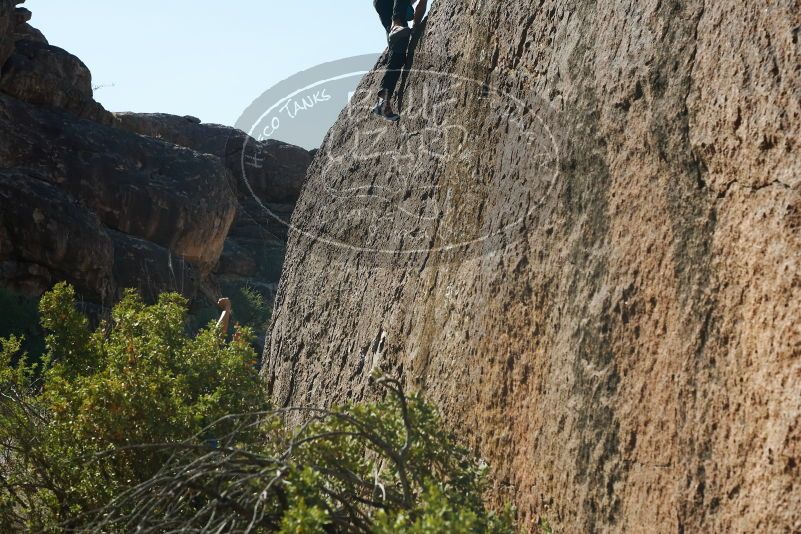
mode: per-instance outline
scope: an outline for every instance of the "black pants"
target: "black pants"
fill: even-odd
[[[381,91],[386,93],[389,98],[394,92],[396,86],[406,62],[406,55],[409,43],[409,37],[398,40],[389,50],[389,54],[385,73],[381,83]],[[394,0],[374,0],[374,6],[388,35],[393,23],[393,18],[400,15],[401,11],[398,8],[399,14],[395,15],[394,10],[402,5],[404,6],[402,19],[405,19],[405,2]]]

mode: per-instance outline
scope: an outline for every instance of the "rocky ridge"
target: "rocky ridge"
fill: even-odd
[[[32,13],[11,0],[0,1],[0,156],[0,285],[15,292],[35,297],[61,279],[72,282],[85,300],[104,307],[114,301],[125,287],[136,287],[150,300],[164,290],[178,290],[201,305],[248,284],[271,300],[279,277],[286,239],[286,229],[255,206],[254,196],[280,213],[291,213],[311,158],[307,151],[281,142],[259,143],[233,128],[162,114],[110,113],[94,100],[90,71],[77,57],[51,44],[29,22]],[[237,162],[244,144],[259,152],[262,163],[258,177],[251,176],[251,188],[243,191]]]

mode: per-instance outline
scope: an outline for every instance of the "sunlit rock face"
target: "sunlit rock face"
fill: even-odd
[[[368,113],[381,73],[368,76],[316,155],[291,223],[293,229],[265,359],[264,379],[278,405],[331,404],[373,396],[368,377],[375,368],[397,376],[439,404],[450,424],[494,466],[495,497],[514,501],[527,521],[542,513],[564,532],[717,532],[792,531],[801,528],[801,184],[801,43],[801,12],[792,0],[769,4],[689,1],[611,2],[438,0],[416,45],[411,72],[400,82],[401,123],[389,126]]]

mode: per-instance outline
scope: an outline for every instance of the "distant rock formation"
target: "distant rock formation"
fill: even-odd
[[[149,300],[166,290],[179,291],[201,304],[248,284],[271,300],[280,275],[287,233],[286,227],[264,213],[259,201],[288,216],[299,194],[311,156],[303,149],[277,142],[259,143],[234,128],[204,124],[197,119],[165,115],[111,114],[93,99],[90,71],[78,58],[48,43],[44,36],[29,24],[31,13],[11,0],[0,0],[0,191],[0,287],[36,297],[60,279],[74,283],[84,299],[102,307],[112,303],[124,288],[135,287]],[[252,150],[259,150],[262,164],[256,177],[251,174],[250,189],[242,187],[236,163],[246,139]]]
[[[368,113],[381,73],[368,76],[332,130],[313,163],[297,207],[266,356],[265,378],[278,405],[327,404],[372,396],[368,378],[374,368],[396,375],[440,405],[447,421],[493,465],[497,496],[513,499],[526,520],[543,513],[560,532],[798,532],[801,528],[801,39],[801,11],[797,0],[763,2],[643,1],[621,2],[437,0],[414,52],[413,69],[401,84],[402,121],[389,127]]]
[[[232,178],[230,182],[238,202],[237,215],[227,237],[219,262],[214,271],[216,281],[226,294],[244,285],[252,286],[272,301],[280,277],[288,233],[287,224],[305,179],[305,173],[311,161],[311,154],[303,148],[273,140],[259,142],[237,129],[215,124],[204,124],[194,117],[182,117],[164,114],[116,113],[116,124],[121,128],[176,145],[190,148],[200,153],[213,154],[221,159]],[[243,170],[243,152],[246,148],[259,164],[257,168],[250,168],[246,174]],[[243,179],[245,175],[248,179],[247,185]]]
[[[254,155],[260,163],[259,169],[248,173],[252,190],[264,203],[295,203],[299,196],[311,158],[309,152],[302,148],[270,139],[259,143],[243,132],[231,127],[214,124],[203,124],[199,119],[192,117],[182,117],[160,113],[115,113],[117,124],[124,129],[191,149],[201,153],[216,155],[222,159],[233,176],[242,177],[242,150],[246,145],[257,151]],[[240,180],[234,183],[240,198],[251,197],[250,192]]]
[[[76,57],[61,49],[42,41],[36,40],[28,33],[16,33],[20,37],[16,42],[15,51],[3,66],[3,73],[0,79],[0,91],[31,104],[41,105],[68,112],[79,117],[105,124],[112,124],[113,116],[94,100],[90,73],[86,65]]]

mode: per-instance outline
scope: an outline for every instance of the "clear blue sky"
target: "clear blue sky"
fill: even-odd
[[[51,44],[64,48],[82,59],[93,72],[93,84],[106,86],[97,90],[95,96],[110,111],[162,112],[197,116],[204,121],[232,125],[251,102],[274,84],[299,71],[324,62],[356,55],[381,52],[387,41],[370,0],[341,0],[332,2],[321,0],[241,0],[230,2],[198,0],[29,0],[23,5],[33,12],[31,24],[43,31]]]

